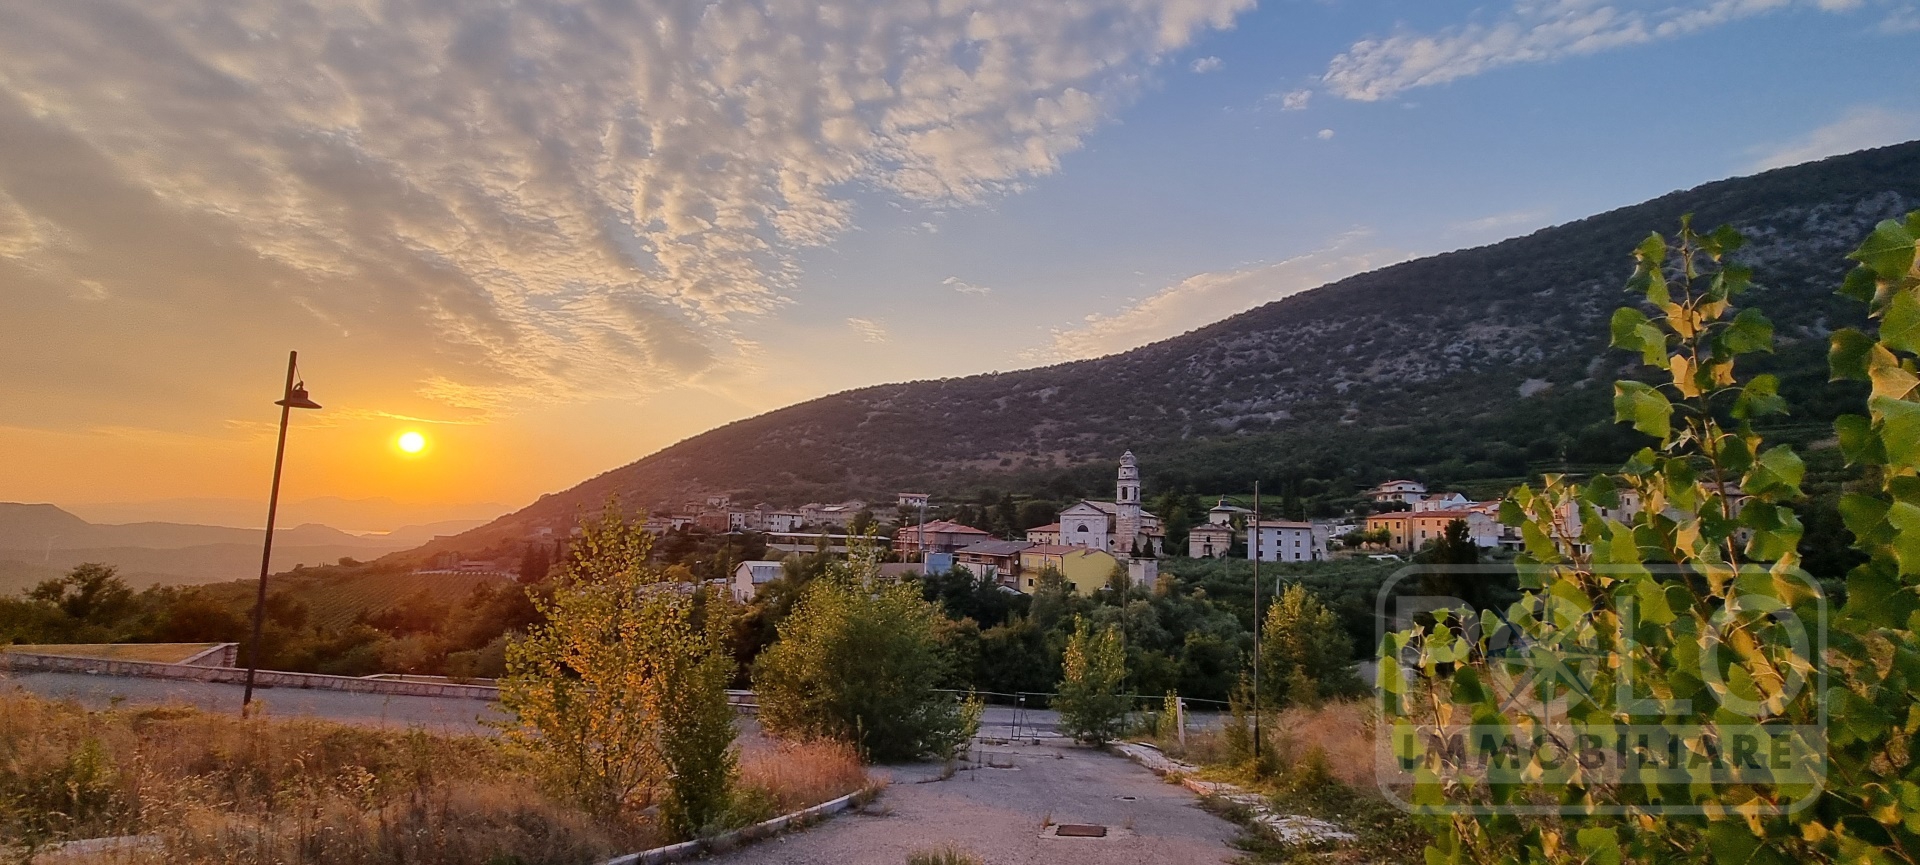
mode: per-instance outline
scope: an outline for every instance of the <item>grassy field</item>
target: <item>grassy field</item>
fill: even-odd
[[[343,573],[331,571],[306,574],[295,572],[270,578],[269,591],[285,592],[308,608],[309,624],[329,628],[339,628],[352,624],[360,615],[375,613],[422,589],[438,597],[457,602],[467,596],[478,586],[505,583],[507,578],[496,575],[468,574],[422,574],[369,571]],[[208,592],[250,610],[256,588],[252,581],[208,585]]]
[[[10,647],[0,647],[0,651],[25,651],[33,653],[124,661],[136,661],[160,663],[178,663],[217,645],[213,643],[119,643],[115,644],[41,644]]]
[[[659,844],[643,802],[612,820],[597,820],[544,791],[539,765],[498,738],[373,729],[312,720],[241,719],[174,706],[94,711],[17,692],[0,692],[0,861],[31,861],[49,845],[90,838],[139,836],[140,844],[95,855],[62,854],[57,861],[101,865],[105,863],[351,863],[583,865]],[[732,824],[743,824],[825,801],[866,787],[866,774],[851,748],[837,743],[793,743],[744,752]]]

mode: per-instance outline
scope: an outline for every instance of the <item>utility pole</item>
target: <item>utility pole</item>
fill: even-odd
[[[1259,765],[1261,742],[1261,708],[1259,689],[1262,670],[1261,663],[1261,642],[1262,620],[1259,590],[1260,586],[1259,567],[1261,553],[1260,534],[1261,511],[1259,482],[1255,480],[1253,487],[1253,513],[1251,517],[1252,535],[1249,548],[1252,553],[1253,628],[1253,697],[1254,731],[1252,749],[1255,767]]]

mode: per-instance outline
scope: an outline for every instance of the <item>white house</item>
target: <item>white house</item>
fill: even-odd
[[[1311,561],[1321,558],[1311,523],[1282,520],[1260,520],[1249,523],[1248,559],[1273,562],[1288,562]]]
[[[1412,502],[1411,511],[1420,512],[1440,510],[1452,510],[1464,508],[1473,503],[1459,492],[1429,494],[1418,500]]]
[[[1193,558],[1224,558],[1229,555],[1235,533],[1230,525],[1209,522],[1190,528],[1188,536],[1188,557]]]
[[[1397,479],[1383,482],[1365,493],[1375,502],[1399,501],[1411,504],[1426,498],[1427,488],[1421,483],[1411,480]]]
[[[734,570],[731,582],[731,592],[735,601],[743,604],[751,601],[762,586],[785,575],[783,563],[778,561],[742,561]]]
[[[1209,510],[1207,522],[1213,525],[1231,526],[1238,522],[1244,522],[1244,517],[1252,512],[1248,509],[1228,504],[1223,496],[1216,506]]]

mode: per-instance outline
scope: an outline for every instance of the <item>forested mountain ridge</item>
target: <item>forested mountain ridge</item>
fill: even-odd
[[[1491,245],[1438,255],[1361,274],[1257,308],[1191,332],[1117,355],[1022,371],[868,387],[815,399],[708,431],[436,546],[460,548],[523,537],[532,526],[559,525],[616,497],[633,510],[672,507],[699,493],[732,492],[736,502],[796,503],[857,497],[888,503],[897,489],[924,489],[953,498],[984,487],[1046,489],[1059,496],[1102,490],[1118,452],[1129,447],[1140,455],[1149,484],[1226,491],[1263,476],[1304,496],[1341,496],[1390,474],[1411,474],[1444,483],[1511,478],[1548,466],[1607,462],[1639,445],[1632,432],[1612,426],[1608,386],[1634,359],[1606,348],[1608,315],[1625,302],[1632,248],[1652,231],[1671,232],[1685,213],[1702,227],[1731,223],[1751,239],[1737,259],[1757,269],[1756,287],[1739,302],[1761,308],[1775,323],[1780,352],[1760,362],[1781,374],[1801,425],[1827,418],[1836,399],[1825,384],[1825,334],[1863,317],[1859,306],[1833,296],[1850,250],[1874,223],[1920,206],[1920,141],[1709,184]]]

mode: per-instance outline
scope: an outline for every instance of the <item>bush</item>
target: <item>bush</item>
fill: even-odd
[[[1063,664],[1064,677],[1058,687],[1059,694],[1054,704],[1060,713],[1062,730],[1082,743],[1100,745],[1118,736],[1129,707],[1128,699],[1118,692],[1126,674],[1124,649],[1118,627],[1107,626],[1096,632],[1091,621],[1081,618],[1067,646]]]
[[[951,755],[974,734],[979,713],[937,689],[951,666],[939,638],[940,609],[922,598],[918,587],[881,578],[876,558],[858,550],[846,563],[837,563],[805,587],[791,614],[778,626],[779,641],[759,655],[752,677],[760,702],[760,721],[771,734],[793,738],[834,738],[854,743],[867,758],[882,762]]]
[[[645,807],[660,795],[663,820],[674,835],[689,836],[718,821],[725,812],[736,763],[732,711],[724,691],[733,666],[722,639],[725,625],[717,616],[705,629],[696,621],[697,601],[647,561],[651,537],[610,510],[603,521],[588,527],[551,598],[540,603],[548,622],[507,648],[509,675],[501,683],[501,703],[517,719],[508,736],[539,756],[555,791],[603,817]]]
[[[1337,618],[1316,596],[1298,584],[1288,587],[1278,602],[1269,608],[1262,632],[1261,702],[1267,706],[1282,707],[1297,703],[1311,705],[1331,697],[1357,694],[1363,687],[1353,669],[1351,639]]]

